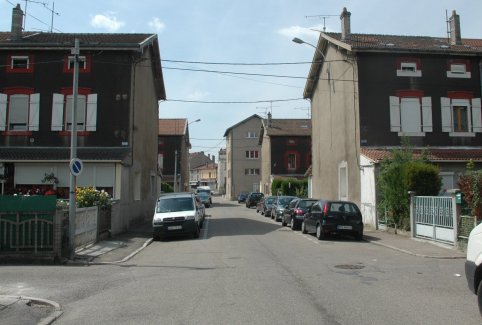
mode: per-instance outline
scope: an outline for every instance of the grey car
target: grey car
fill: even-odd
[[[271,219],[273,219],[276,221],[280,221],[282,216],[285,209],[293,199],[297,199],[297,197],[295,196],[277,196],[275,201],[273,203],[271,209]]]

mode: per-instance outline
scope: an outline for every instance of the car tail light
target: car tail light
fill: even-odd
[[[328,211],[328,203],[325,203],[323,208],[323,212],[325,215]]]
[[[295,209],[296,216],[297,215],[303,215],[304,213],[302,209],[297,209],[299,208]]]

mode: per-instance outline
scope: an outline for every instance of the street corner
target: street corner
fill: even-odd
[[[2,324],[39,324],[44,325],[53,323],[58,318],[62,315],[63,312],[61,306],[56,302],[50,300],[38,298],[21,296],[12,296],[0,295],[0,315],[2,320]]]

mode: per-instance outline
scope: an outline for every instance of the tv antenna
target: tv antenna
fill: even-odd
[[[40,1],[32,0],[24,0],[25,2],[25,8],[24,19],[23,24],[24,22],[23,29],[24,30],[25,30],[26,24],[27,11],[28,3],[40,4],[44,6],[44,8],[51,12],[51,17],[50,32],[54,31],[53,30],[54,15],[60,16],[60,13],[56,12],[55,9],[55,4],[53,1],[52,7],[51,9],[48,5],[48,3]]]
[[[310,119],[311,115],[310,117],[311,110],[311,107],[296,107],[293,109],[298,110],[302,110],[307,112],[307,115]]]
[[[273,107],[280,107],[278,106],[273,106],[273,104],[274,103],[270,102],[270,106],[268,107],[269,106],[263,107],[256,107],[257,110],[263,110],[264,112],[263,116],[266,117],[267,117],[268,112],[272,114],[272,111]]]
[[[322,19],[323,21],[323,32],[325,32],[326,28],[326,19],[330,18],[331,17],[337,17],[340,15],[311,15],[309,16],[305,16],[306,19],[316,19],[314,18]]]

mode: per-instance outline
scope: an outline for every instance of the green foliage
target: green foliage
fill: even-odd
[[[82,207],[101,206],[107,206],[111,204],[111,199],[108,193],[103,190],[99,191],[94,187],[86,187],[82,188],[77,186],[76,191],[76,197],[77,207],[82,208]]]
[[[161,184],[161,192],[164,193],[170,193],[174,192],[174,191],[173,187],[170,184],[163,182]]]
[[[307,197],[307,192],[308,184],[307,180],[300,180],[293,178],[287,179],[274,179],[272,185],[272,191],[273,195],[277,195],[278,193],[281,195],[288,195],[302,197]]]
[[[437,166],[418,161],[408,163],[405,169],[407,186],[408,190],[416,192],[416,195],[425,196],[437,196],[439,193],[442,186],[442,180],[439,174],[439,169]]]
[[[468,205],[471,210],[472,215],[476,217],[478,220],[482,220],[482,170],[475,170],[475,167],[473,161],[469,161],[467,165],[467,173],[459,177],[458,181],[458,185],[461,190]]]
[[[416,191],[418,195],[438,195],[442,184],[442,181],[439,175],[439,171],[437,167],[428,163],[425,152],[418,158],[413,158],[412,151],[407,139],[402,139],[402,147],[391,151],[391,159],[382,161],[378,181],[378,187],[381,198],[378,208],[381,214],[387,214],[388,223],[405,230],[409,230],[410,226],[409,218],[410,198],[407,191]]]

